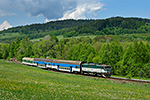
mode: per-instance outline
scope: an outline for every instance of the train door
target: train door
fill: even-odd
[[[59,65],[57,65],[57,70],[59,70]]]
[[[47,68],[46,63],[45,64],[45,68]]]
[[[37,66],[38,68],[38,64],[37,62]]]
[[[70,72],[72,72],[72,66],[70,66]]]

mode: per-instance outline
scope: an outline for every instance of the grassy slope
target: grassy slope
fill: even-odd
[[[122,42],[127,41],[134,41],[135,39],[140,40],[145,40],[147,36],[149,36],[150,33],[142,33],[140,34],[126,34],[122,35],[124,34],[118,35],[108,35],[112,38],[110,39],[117,40],[118,40]],[[8,40],[15,37],[15,38],[21,36],[19,33],[5,33],[5,35],[1,34],[0,35],[0,40],[3,39],[8,39]],[[88,35],[90,36],[86,35],[88,36],[83,36],[69,37],[66,38],[75,38],[86,37],[90,37],[92,39],[96,37],[96,35]],[[33,39],[31,41],[35,42],[36,41],[40,41],[38,40],[45,38],[43,37],[39,38]],[[60,40],[64,38],[63,35],[60,35],[56,37],[59,39]]]
[[[0,35],[0,39],[6,39],[19,36],[21,35],[18,33],[5,33],[5,35],[1,34]]]
[[[58,40],[65,39],[69,38],[67,39],[73,38],[77,38],[86,37],[90,37],[92,39],[96,37],[96,35],[83,36],[70,37],[64,38],[63,35],[61,35],[57,36]],[[34,41],[39,41],[39,40],[44,38],[45,37],[41,38],[33,39],[30,41],[36,42]]]
[[[108,35],[108,37],[112,37],[109,39],[115,41],[119,40],[121,42],[126,42],[126,41],[130,42],[136,40],[140,41],[141,40],[146,41],[150,41],[150,40],[145,40],[150,34],[150,33],[143,33],[139,34],[128,34],[114,35]],[[92,39],[96,37],[98,35],[88,35],[90,36],[86,35],[88,36],[83,36],[69,37],[67,38],[75,38],[86,37],[90,37]],[[56,37],[60,40],[63,39],[67,39],[62,36],[64,35],[60,35]],[[44,38],[45,37],[41,38],[33,39],[30,41],[39,41],[39,40]],[[102,36],[104,35],[99,35]]]
[[[63,100],[70,99],[91,99],[96,100],[105,99],[136,99],[134,100],[141,99],[146,99],[144,100],[150,99],[150,84],[129,83],[123,83],[119,81],[118,82],[104,79],[95,78],[83,77],[85,76],[72,75],[60,73],[53,72],[34,67],[26,66],[15,64],[1,60],[0,61],[0,99],[13,99],[11,100],[18,99],[22,99],[20,100],[27,99],[59,99]]]

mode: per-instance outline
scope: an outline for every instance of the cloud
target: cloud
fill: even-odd
[[[100,9],[103,9],[104,4],[101,3],[96,0],[1,0],[0,3],[0,9],[3,9],[4,11],[15,12],[13,13],[17,12],[19,14],[18,12],[26,12],[27,14],[28,15],[37,17],[39,16],[43,16],[47,19],[63,19],[72,18],[77,19],[91,17],[96,17],[98,12],[102,10]],[[7,15],[8,14],[4,14],[3,16]]]
[[[32,0],[27,1],[29,2],[25,1],[22,3],[26,5],[25,10],[27,13],[30,13],[30,15],[35,16],[37,16],[41,14],[48,19],[57,19],[61,17],[62,17],[64,12],[71,9],[73,7],[71,6],[76,6],[75,2],[73,2],[77,0],[45,0],[43,3],[42,0],[36,0],[36,2],[32,2],[34,1]]]
[[[6,10],[5,9],[9,10],[13,10],[15,13],[16,11],[25,12],[29,14],[27,15],[36,16],[43,15],[45,18],[50,19],[57,19],[63,17],[64,12],[68,11],[66,10],[71,10],[71,9],[76,7],[77,3],[77,0],[4,0],[0,1],[0,9]]]
[[[107,9],[103,8],[104,4],[96,1],[94,0],[83,0],[81,1],[82,0],[78,1],[77,7],[75,9],[67,11],[62,18],[59,19],[79,19],[92,18],[96,18],[97,17],[99,12]]]
[[[4,11],[6,10],[0,10],[0,17],[13,15],[17,15],[15,13]]]
[[[47,19],[45,19],[46,24],[48,22],[50,21]]]

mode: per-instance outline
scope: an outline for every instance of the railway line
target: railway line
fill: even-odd
[[[58,72],[63,73],[73,74],[83,76],[95,78],[98,78],[110,80],[118,80],[119,82],[119,80],[123,82],[121,83],[130,82],[134,82],[145,83],[150,84],[150,80],[134,79],[125,78],[115,77],[105,78],[101,76],[97,76],[86,73],[84,74],[76,73],[72,73],[68,72],[60,71],[55,70],[54,72]]]
[[[135,79],[123,78],[115,77],[111,77],[108,79],[120,80],[132,82],[136,82],[145,83],[149,83],[150,85],[150,80],[145,80],[139,79]]]
[[[125,78],[115,77],[111,77],[109,78],[104,78],[106,79],[111,80],[116,80],[126,82],[134,82],[145,83],[150,84],[150,80],[134,79]],[[98,75],[97,76],[87,73],[83,74],[77,73],[72,73],[63,71],[53,70],[48,69],[50,71],[61,73],[72,74],[83,76],[95,78],[100,78],[104,79],[103,77],[102,77]],[[15,60],[11,61],[11,62],[19,64],[22,64],[23,65],[21,62]],[[43,68],[41,69],[48,70],[46,69]]]

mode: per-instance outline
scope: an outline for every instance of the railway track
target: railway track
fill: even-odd
[[[145,80],[139,79],[135,79],[123,78],[115,77],[111,77],[108,79],[119,80],[128,81],[132,82],[136,82],[145,83],[149,83],[150,85],[150,80]]]
[[[51,71],[61,73],[73,74],[83,76],[97,78],[101,78],[111,80],[118,80],[126,82],[124,81],[133,82],[145,83],[150,84],[150,80],[134,79],[124,78],[115,77],[105,78],[104,78],[100,76],[98,76],[92,75],[87,73],[87,74],[73,73],[63,71],[53,70],[48,70]],[[21,62],[14,60],[16,61],[11,61],[11,62],[19,64],[23,64]],[[42,69],[47,70],[47,69],[42,68]]]
[[[95,78],[98,78],[112,80],[118,80],[119,82],[119,80],[123,82],[121,83],[125,83],[126,81],[131,82],[137,82],[142,83],[146,83],[150,84],[150,81],[149,80],[135,79],[123,78],[115,77],[105,78],[101,76],[97,76],[89,74],[85,73],[87,74],[73,73],[68,72],[60,71],[55,70],[54,72],[63,73],[73,74],[83,76]]]

